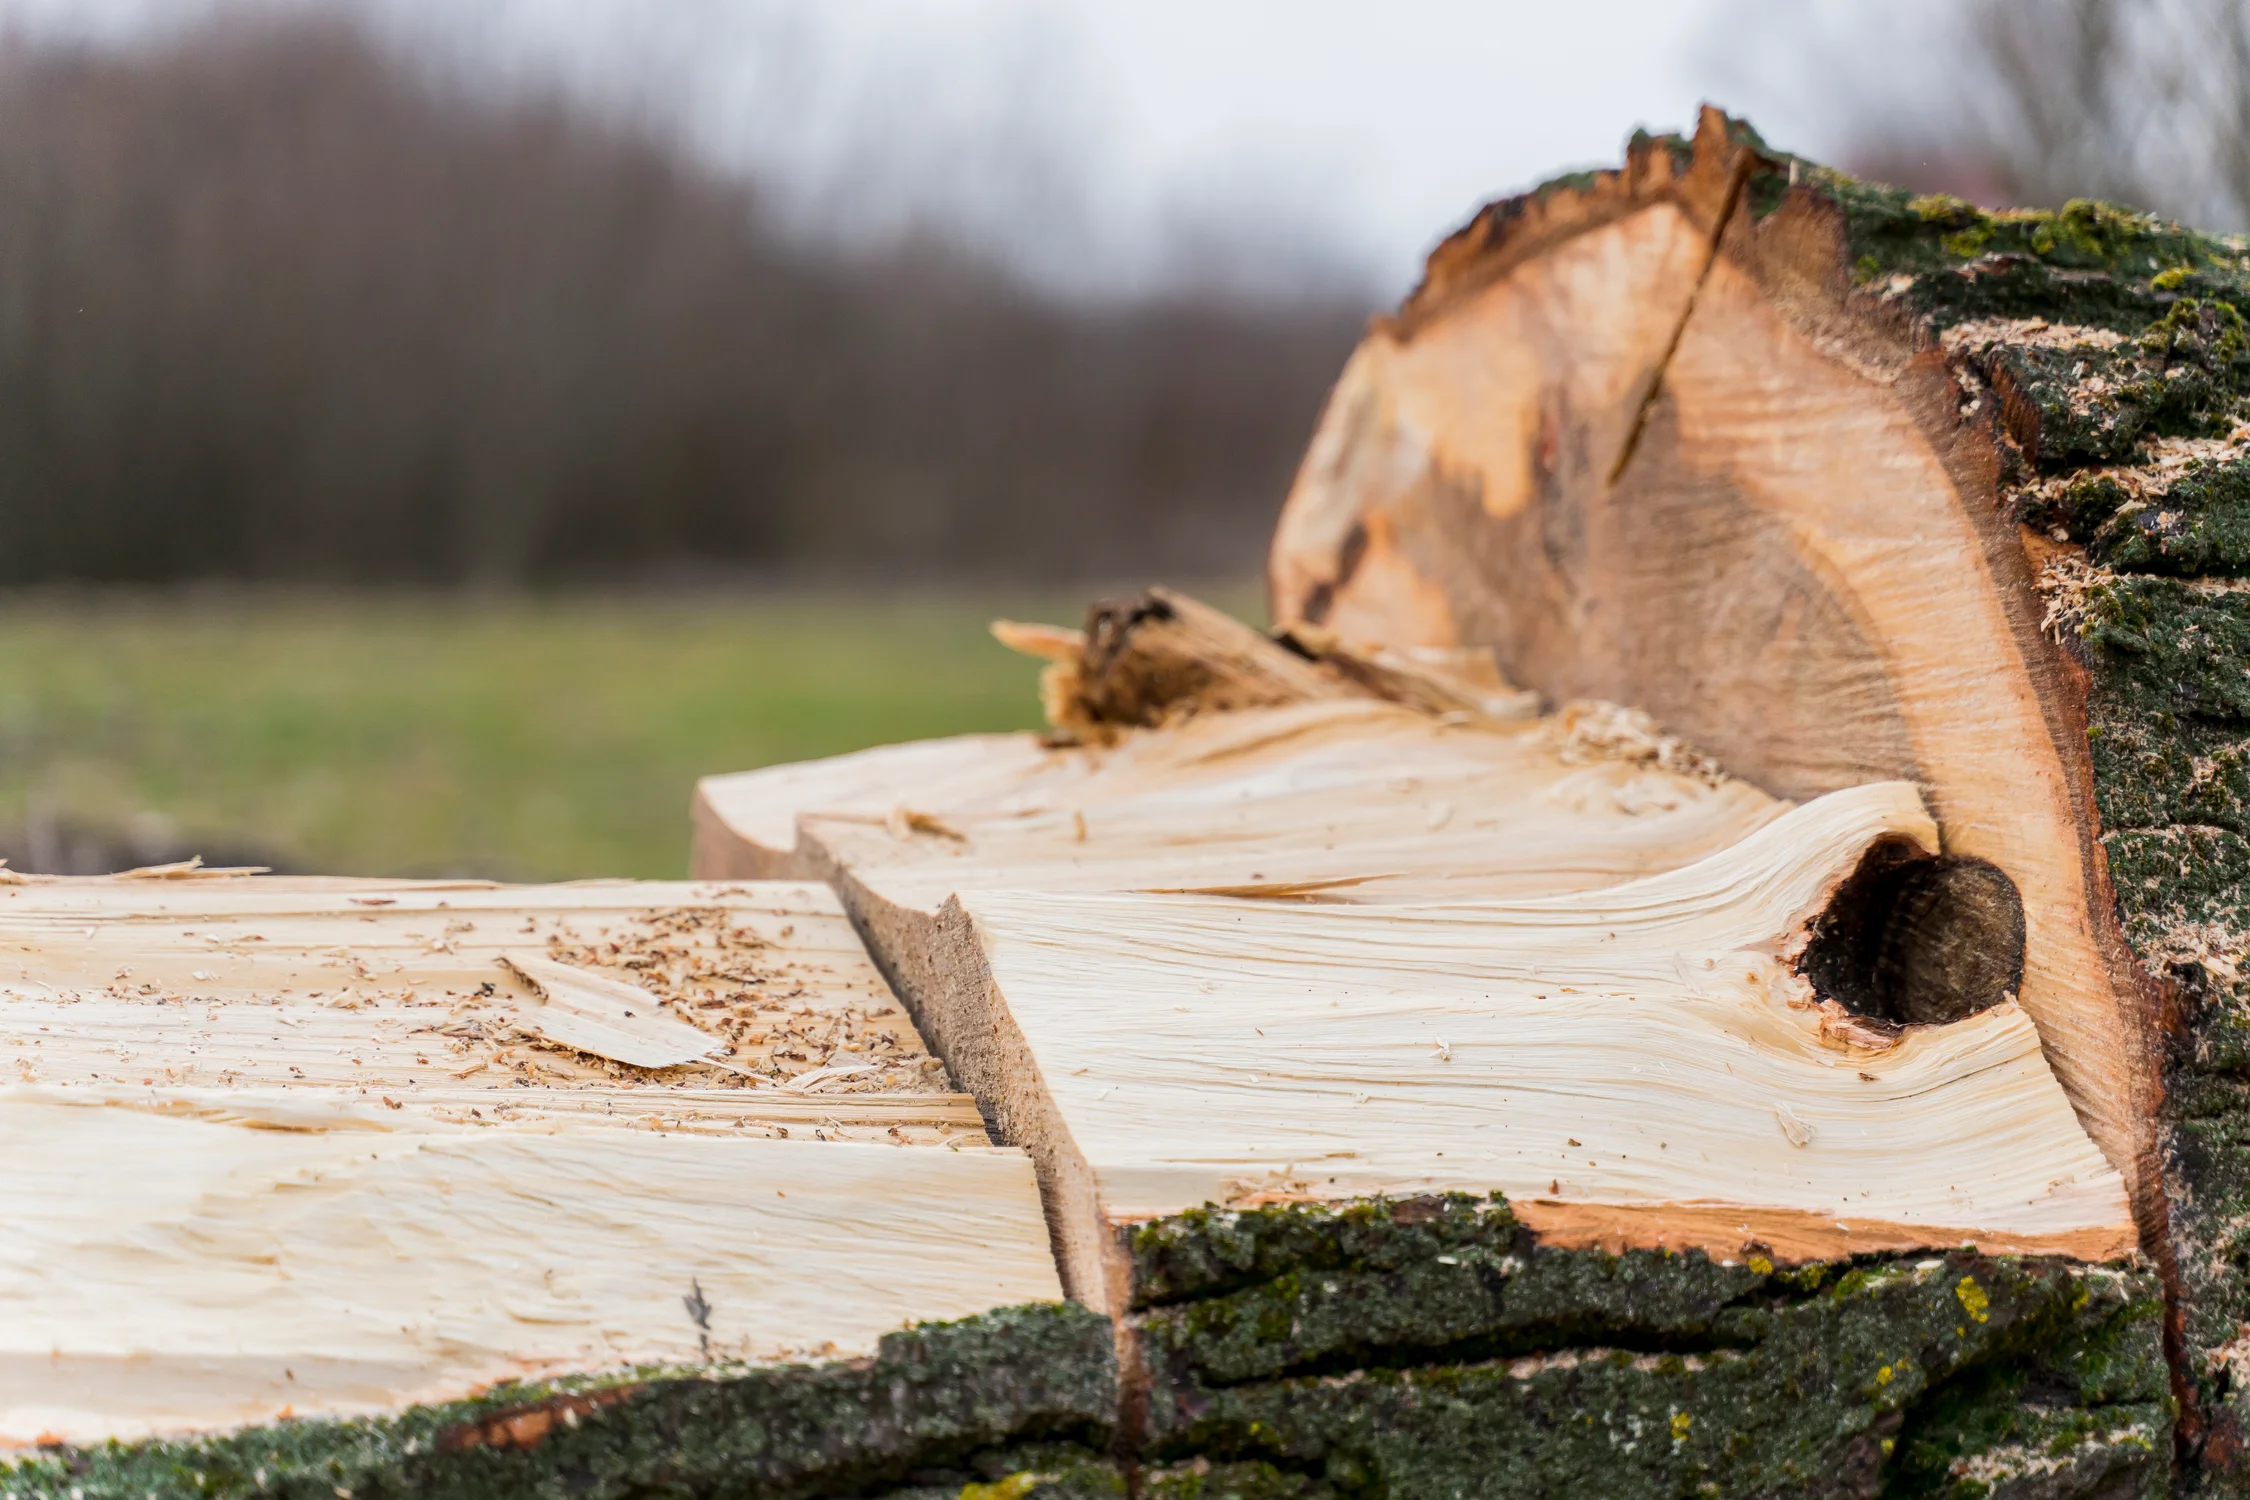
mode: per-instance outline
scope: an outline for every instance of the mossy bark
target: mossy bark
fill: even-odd
[[[2158,1496],[2172,1478],[2171,1400],[2162,1344],[2163,1291],[2151,1271],[1966,1253],[1780,1266],[1751,1246],[1738,1264],[1656,1250],[1613,1255],[1540,1246],[1500,1202],[1459,1197],[1199,1213],[1140,1229],[1130,1239],[1140,1307],[1135,1316],[1148,1409],[1141,1494],[1173,1500],[1385,1496]]]
[[[887,1336],[872,1359],[715,1372],[654,1372],[580,1383],[504,1388],[478,1398],[363,1421],[285,1421],[216,1438],[46,1451],[0,1470],[0,1493],[25,1500],[236,1500],[379,1500],[594,1500],[598,1497],[740,1497],[757,1500],[897,1494],[1086,1500],[1124,1494],[1122,1475],[1105,1455],[1116,1410],[1116,1370],[1110,1320],[1068,1303],[1015,1308]]]
[[[1881,306],[1915,320],[1945,349],[1973,420],[1986,419],[2001,453],[1999,502],[2044,548],[2049,629],[2081,668],[2098,833],[2125,938],[2162,1000],[2164,1096],[2157,1121],[2175,1281],[2176,1356],[2188,1401],[2186,1461],[2192,1480],[2229,1493],[2250,1492],[2250,1016],[2250,985],[2240,967],[2250,944],[2250,598],[2236,581],[2250,571],[2250,355],[2242,309],[2250,306],[2250,248],[2240,238],[2207,236],[2109,205],[2077,201],[2056,212],[1987,213],[1954,199],[1912,196],[1768,153],[1748,195],[1754,211],[1791,191],[1825,197],[1840,213],[1856,283]]]

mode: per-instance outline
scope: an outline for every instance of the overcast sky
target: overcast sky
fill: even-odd
[[[1613,163],[1632,128],[1687,126],[1703,97],[1751,110],[1770,139],[1816,154],[1835,154],[1850,123],[1831,92],[1773,85],[1803,71],[1775,50],[1782,29],[1801,42],[1809,15],[1838,13],[1844,0],[1610,0],[1597,6],[1511,0],[504,0],[263,0],[269,10],[343,4],[419,55],[477,77],[566,89],[675,134],[716,164],[761,174],[799,222],[867,234],[934,219],[1057,284],[1126,290],[1191,268],[1240,280],[1339,277],[1388,300],[1407,288],[1427,247],[1485,200],[1579,165]],[[128,41],[227,8],[230,0],[0,0],[0,13],[31,34]]]

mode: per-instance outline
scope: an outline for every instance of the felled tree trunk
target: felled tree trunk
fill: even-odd
[[[1051,638],[1050,713],[1100,755],[1078,771],[964,746],[930,751],[931,794],[901,793],[947,848],[867,843],[869,784],[781,813],[750,786],[706,788],[707,832],[725,831],[724,798],[781,838],[767,854],[831,874],[949,1062],[1041,1160],[1061,1240],[1070,1284],[1138,1329],[1125,1353],[1150,1384],[1138,1430],[1156,1461],[1262,1465],[1339,1484],[1443,1484],[1441,1451],[1477,1472],[1562,1473],[1589,1454],[1577,1492],[2100,1492],[2113,1483],[2235,1494],[2250,1486],[2250,1048],[2244,1048],[2250,623],[2236,580],[2250,573],[2250,356],[2239,305],[2250,289],[2242,247],[2098,204],[2002,215],[1862,183],[1766,148],[1744,127],[1707,112],[1694,139],[1638,139],[1621,171],[1568,179],[1489,209],[1434,254],[1424,286],[1356,352],[1331,399],[1281,519],[1270,558],[1277,644],[1300,659],[1282,672],[1226,674],[1255,755],[1182,756],[1179,785],[1231,765],[1245,787],[1323,786],[1340,824],[1385,829],[1379,780],[1325,781],[1248,720],[1288,712],[1257,693],[1312,666],[1321,716],[1370,712],[1346,661],[1487,649],[1503,677],[1553,705],[1600,699],[1639,711],[1751,791],[1806,804],[1885,782],[1918,789],[1940,857],[1894,884],[1853,876],[1815,922],[1862,963],[1859,996],[1895,1024],[1953,1028],[1960,976],[1992,973],[2003,928],[2022,938],[2007,984],[2077,1120],[2130,1197],[2139,1270],[2161,1282],[2167,1394],[2147,1385],[2040,1406],[2041,1359],[2090,1368],[2056,1326],[1952,1366],[1887,1418],[1820,1461],[1741,1429],[1705,1468],[1626,1480],[1619,1437],[1572,1449],[1572,1423],[1655,1432],[1655,1407],[1630,1415],[1577,1349],[1708,1349],[1639,1321],[1664,1295],[1627,1266],[1655,1237],[1613,1236],[1601,1274],[1629,1284],[1613,1322],[1579,1304],[1532,1332],[1498,1299],[1470,1325],[1419,1321],[1411,1265],[1375,1248],[1383,1210],[1282,1208],[1216,1192],[1208,1220],[1124,1188],[1144,1166],[1042,1052],[1059,1046],[1037,973],[1100,974],[1118,931],[1155,945],[1171,910],[1106,908],[1059,937],[1063,904],[1021,904],[1006,888],[1246,896],[1253,873],[1305,900],[1425,900],[1444,855],[1343,860],[1326,844],[1187,882],[1091,851],[1023,860],[1039,812],[1079,804],[1211,868],[1246,851],[1115,789],[1206,728],[1133,699],[1126,734],[1099,725],[1130,611],[1097,614],[1075,655]],[[1877,1390],[1839,1365],[1735,1389],[1734,1399],[1882,1410]],[[1519,1183],[1494,1255],[1588,1254]],[[1142,1255],[1172,1242],[1227,1246],[1209,1280],[1165,1281]],[[1505,814],[1489,830],[1521,876],[1563,889],[1574,858],[1528,859]],[[1808,943],[1795,976],[1834,1000],[1841,972]],[[1962,1416],[1984,1402],[2053,1419],[2048,1432]],[[1123,1093],[1116,1039],[1076,1065]],[[2116,1325],[2153,1350],[2147,1301]],[[1311,801],[1272,819],[1277,852]],[[1012,840],[1011,874],[978,856]],[[1958,1137],[1967,1176],[1986,1138]],[[1542,803],[1491,785],[1495,806]],[[1748,1252],[1703,1244],[1719,1269]]]
[[[2250,288],[2241,246],[2099,205],[2002,215],[1864,184],[1767,149],[1745,128],[1707,111],[1695,139],[1637,139],[1622,171],[1569,180],[1489,209],[1434,253],[1422,288],[1357,351],[1331,399],[1279,525],[1270,565],[1278,621],[1392,646],[1489,646],[1512,679],[1551,698],[1597,696],[1635,705],[1757,787],[1795,799],[1894,777],[1921,787],[1948,853],[1992,862],[2021,890],[2026,934],[2020,1000],[2084,1126],[2129,1182],[2145,1253],[2165,1274],[2183,1471],[2206,1483],[2242,1483],[2250,1405],[2250,1052],[2243,1048],[2245,880],[2250,878],[2250,607],[2233,580],[2250,570],[2250,376],[2239,304]]]
[[[1494,207],[1436,253],[1426,284],[1346,369],[1276,533],[1271,634],[1161,590],[1095,609],[1081,631],[1003,624],[1002,639],[1044,658],[1048,734],[970,737],[707,780],[697,793],[696,885],[515,891],[243,881],[0,885],[20,1077],[0,1090],[13,1141],[0,1366],[9,1423],[53,1422],[0,1488],[44,1495],[713,1495],[1357,1500],[1367,1496],[2120,1498],[2243,1492],[2250,1305],[2242,987],[2250,631],[2229,576],[2250,571],[2241,249],[2098,206],[2002,217],[1850,182],[1707,114],[1695,139],[1637,140],[1625,165]]]

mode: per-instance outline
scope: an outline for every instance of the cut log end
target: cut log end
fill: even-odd
[[[1808,955],[1809,977],[1856,1025],[1940,1025],[2012,992],[2033,1021],[2076,1112],[2130,1185],[2151,1258],[2172,1276],[2184,1462],[2237,1483],[2250,1473],[2250,1404],[2234,1374],[2250,1298],[2238,1251],[2250,1173],[2238,1132],[2250,878],[2244,741],[2250,389],[2236,308],[2250,293],[2238,245],[2101,203],[2002,213],[1863,183],[1773,149],[1709,109],[1692,139],[1637,138],[1624,165],[1491,207],[1434,254],[1423,287],[1352,356],[1288,498],[1269,559],[1275,619],[1371,641],[1491,649],[1507,676],[1555,702],[1588,696],[1640,708],[1756,786],[1798,800],[1893,776],[1918,784],[1943,830],[1947,861],[1866,874],[1869,916],[1837,920]]]
[[[2242,358],[2240,248],[2097,205],[2005,216],[1850,182],[1707,112],[1695,140],[1637,138],[1625,164],[1493,208],[1434,253],[1424,286],[1356,352],[1329,404],[1274,538],[1272,634],[1163,590],[1095,608],[1082,631],[1001,623],[1000,640],[1040,658],[1049,736],[978,736],[705,782],[698,796],[698,873],[828,880],[924,1036],[1009,1148],[637,1140],[610,1121],[440,1136],[419,1093],[315,1163],[332,1195],[397,1205],[500,1194],[591,1265],[632,1229],[685,1283],[605,1291],[696,1377],[654,1369],[408,1414],[354,1450],[299,1444],[321,1483],[385,1488],[596,1472],[647,1489],[1117,1494],[1124,1475],[1094,1450],[1111,1413],[1149,1497],[1461,1493],[2147,1496],[2235,1482],[2245,1468],[2242,1029],[2250,888],[2250,605],[2250,366]],[[65,1142],[104,1130],[127,1142],[134,1212],[250,1151],[301,1167],[300,1117],[272,1101],[90,1111],[25,1086],[5,1104]],[[289,1428],[62,1456],[56,1479],[276,1462]],[[66,1371],[49,1346],[128,1317],[50,1278],[28,1296],[13,1358],[115,1402],[96,1363]],[[595,1071],[685,1043],[626,1025],[641,1002],[602,987],[555,1019],[554,1056]],[[718,1370],[740,1309],[820,1323],[839,1361]],[[842,1111],[861,1056],[831,1050],[760,1107]],[[357,1235],[292,1231],[291,1255],[428,1240],[431,1265],[461,1245],[405,1220]],[[12,1203],[109,1187],[38,1151]],[[578,1092],[676,1121],[685,1090],[600,1084]],[[617,1201],[587,1214],[552,1182],[600,1168]],[[815,1434],[811,1467],[771,1463],[776,1432]],[[157,1124],[227,1149],[142,1151]],[[780,1238],[813,1270],[749,1273]],[[931,1315],[966,1319],[892,1340],[880,1328]],[[1059,1274],[1089,1314],[1037,1302]],[[70,1230],[71,1200],[15,1219]],[[172,903],[225,881],[143,887]],[[822,1273],[862,1294],[823,1302]]]

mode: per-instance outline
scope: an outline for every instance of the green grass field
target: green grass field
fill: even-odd
[[[670,602],[610,597],[481,603],[442,598],[37,599],[0,603],[0,835],[38,819],[96,828],[171,828],[176,848],[258,854],[296,871],[547,879],[684,874],[690,790],[697,775],[825,755],[892,740],[1037,725],[1036,665],[997,646],[984,627],[999,612],[1075,623],[1084,600],[1060,593],[1015,596],[803,595],[749,602]],[[1252,591],[1235,588],[1217,601],[1245,608]]]

